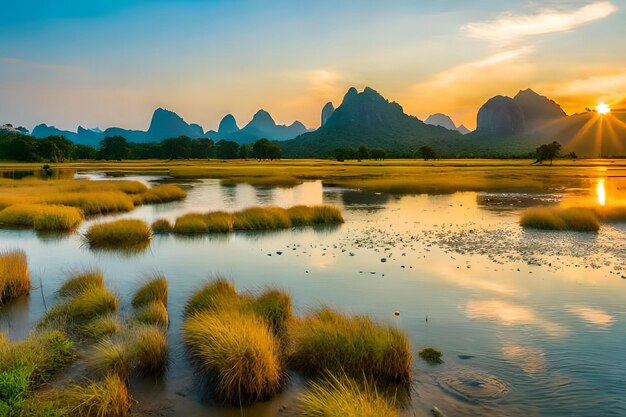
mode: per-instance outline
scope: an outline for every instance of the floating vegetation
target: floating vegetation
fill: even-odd
[[[13,250],[15,251],[0,252],[0,306],[11,300],[28,293],[30,288],[30,275],[25,252],[20,250]]]
[[[289,365],[295,370],[307,375],[321,375],[327,371],[336,373],[344,372],[349,376],[356,378],[367,377],[375,381],[383,387],[393,384],[397,384],[408,387],[411,381],[412,358],[410,346],[407,335],[391,325],[378,324],[366,316],[348,316],[328,308],[323,308],[304,318],[293,320],[289,330],[291,348],[289,354]]]
[[[418,355],[424,360],[432,364],[439,364],[443,362],[442,359],[443,354],[439,351],[433,348],[424,348],[419,351]]]
[[[366,381],[359,383],[343,374],[340,378],[329,373],[320,382],[312,382],[308,391],[301,395],[301,416],[306,417],[338,416],[353,417],[397,417],[399,414],[396,408],[395,399],[386,397],[379,392],[375,385]]]
[[[110,249],[119,250],[144,248],[148,246],[152,236],[150,228],[144,221],[135,219],[122,219],[111,222],[95,224],[85,233],[85,238],[91,248],[102,249]]]
[[[600,227],[600,222],[596,212],[593,208],[573,207],[564,208],[562,207],[536,207],[527,209],[523,212],[520,222],[521,226],[525,228],[552,230],[566,230],[586,232],[597,232]]]

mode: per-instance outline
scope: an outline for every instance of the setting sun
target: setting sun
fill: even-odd
[[[611,110],[609,105],[605,103],[601,102],[596,107],[597,112],[602,115],[608,114]]]

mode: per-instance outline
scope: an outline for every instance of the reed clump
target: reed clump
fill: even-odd
[[[208,311],[199,312],[186,319],[183,325],[183,339],[199,371],[214,381],[214,395],[218,400],[231,405],[247,404],[267,399],[279,390],[285,377],[280,357],[280,345],[266,321],[254,314],[227,309],[214,312]]]
[[[223,304],[232,305],[240,302],[240,298],[232,284],[223,279],[217,279],[213,281],[205,283],[202,288],[194,293],[186,303],[184,311],[185,315],[189,316],[202,311],[217,311]]]
[[[166,219],[158,219],[152,223],[151,228],[154,234],[165,234],[169,233],[173,231],[173,225]]]
[[[111,222],[95,224],[89,228],[85,235],[86,240],[92,248],[117,249],[144,247],[148,245],[152,236],[151,230],[144,221],[135,219],[122,219]]]
[[[91,288],[104,288],[104,276],[101,271],[95,270],[88,270],[84,271],[78,272],[68,278],[57,291],[57,294],[62,297],[74,297]]]
[[[148,189],[142,193],[133,195],[133,201],[136,205],[151,204],[159,204],[182,200],[186,198],[187,194],[183,189],[176,185],[172,184],[165,184],[163,185],[158,185]]]
[[[83,323],[104,315],[114,312],[118,308],[119,304],[117,297],[110,292],[105,288],[94,287],[85,290],[74,297],[52,308],[45,313],[39,325],[44,326],[54,323],[65,323],[71,325]]]
[[[300,417],[328,417],[332,416],[353,417],[395,417],[399,416],[394,399],[386,397],[377,390],[375,385],[366,381],[360,383],[344,375],[338,377],[330,373],[320,381],[311,383],[308,391],[300,396],[301,408]]]
[[[326,371],[337,373],[344,372],[349,376],[356,378],[367,377],[384,387],[394,384],[409,387],[411,380],[412,355],[407,335],[394,327],[377,323],[365,316],[349,316],[325,307],[301,319],[292,320],[289,331],[290,348],[288,362],[293,369],[307,375],[320,375]]]
[[[595,210],[598,215],[603,221],[614,222],[621,222],[626,221],[626,206],[600,206],[595,208]]]
[[[169,348],[168,350],[167,337],[160,327],[152,325],[139,325],[133,327],[130,336],[129,347],[130,355],[132,359],[132,368],[136,371],[139,376],[153,376],[157,377],[163,374],[167,366]]]
[[[259,230],[272,230],[288,228],[292,226],[287,210],[277,207],[251,207],[235,213],[233,217],[233,228],[236,230],[248,230],[252,231]]]
[[[175,223],[172,229],[173,233],[186,234],[192,234],[207,233],[208,231],[207,216],[203,214],[199,213],[188,213],[176,219]]]
[[[168,283],[164,276],[156,276],[143,284],[136,292],[132,300],[132,307],[139,307],[154,301],[159,301],[165,305],[167,304],[168,296]]]
[[[152,301],[142,306],[134,315],[132,321],[135,323],[156,325],[165,328],[168,326],[168,311],[162,301],[156,300],[157,301]]]
[[[69,415],[74,415],[88,417],[122,417],[128,415],[135,402],[130,395],[126,382],[114,373],[110,373],[101,380],[90,383],[86,385],[74,385],[63,391],[59,396],[58,402],[59,408]]]
[[[549,230],[563,230],[587,232],[597,232],[600,227],[600,222],[597,213],[592,208],[576,207],[534,207],[523,211],[520,221],[521,226],[525,228]]]
[[[100,339],[118,334],[124,329],[114,314],[110,314],[100,317],[96,317],[78,328],[79,333],[96,339]]]
[[[26,255],[24,251],[18,250],[12,251],[0,252],[0,306],[11,300],[28,293],[30,289],[30,275]]]
[[[15,227],[31,228],[38,231],[71,231],[76,229],[84,219],[82,209],[60,205],[34,204],[14,204],[0,211],[0,225]]]

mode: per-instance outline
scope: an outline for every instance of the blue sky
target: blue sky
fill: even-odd
[[[0,32],[0,123],[9,122],[31,128],[40,121],[74,130],[78,126],[147,128],[152,111],[161,105],[177,112],[189,122],[201,123],[207,130],[216,127],[223,114],[232,113],[243,126],[260,107],[269,111],[279,123],[290,123],[297,118],[312,127],[319,125],[319,112],[326,101],[338,104],[348,87],[369,85],[390,99],[401,103],[407,112],[423,118],[436,111],[450,114],[456,121],[473,127],[479,105],[494,94],[512,94],[528,86],[559,101],[570,114],[601,100],[619,102],[626,93],[626,4],[622,1],[366,1],[349,0],[329,1],[167,1],[42,1],[0,1],[4,16]]]

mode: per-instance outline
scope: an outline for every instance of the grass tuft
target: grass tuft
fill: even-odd
[[[425,348],[421,350],[420,350],[418,354],[424,360],[432,364],[439,364],[443,362],[442,359],[443,353],[433,348]]]
[[[0,306],[7,302],[20,296],[28,293],[30,288],[30,276],[25,252],[20,250],[13,250],[15,251],[0,252]]]
[[[92,248],[101,248],[118,249],[131,248],[148,245],[151,238],[151,230],[144,221],[135,219],[122,219],[111,222],[95,224],[89,228],[84,237]]]
[[[154,234],[166,234],[172,232],[173,228],[172,224],[166,219],[158,219],[152,223],[151,228]]]
[[[292,322],[289,335],[292,344],[289,354],[289,362],[293,369],[307,375],[320,375],[327,370],[334,373],[344,372],[349,376],[357,378],[365,376],[384,386],[397,384],[408,387],[411,381],[412,358],[410,345],[406,334],[391,326],[379,324],[364,316],[348,316],[325,307],[306,317]]]
[[[329,373],[322,381],[310,383],[310,389],[301,396],[302,409],[300,415],[304,417],[394,417],[399,416],[394,400],[386,397],[378,392],[374,384],[365,382],[361,384],[346,376],[337,377]]]
[[[109,374],[101,381],[93,382],[85,386],[75,385],[60,394],[60,400],[61,408],[69,415],[75,415],[85,417],[122,417],[128,415],[134,402],[129,392],[125,381],[115,374]]]
[[[238,295],[233,285],[224,279],[219,279],[206,283],[203,287],[192,295],[185,306],[184,312],[186,317],[198,312],[205,311],[214,311],[219,308],[221,303],[230,301],[235,303],[238,299]]]
[[[292,316],[292,305],[291,298],[288,294],[277,289],[266,289],[261,295],[257,297],[253,304],[254,311],[260,316],[266,319],[275,333],[282,333],[286,328],[288,322]]]
[[[88,321],[103,315],[113,312],[117,309],[119,304],[117,298],[105,288],[89,288],[65,302],[57,305],[48,311],[43,317],[40,323],[43,326],[53,323],[68,323],[73,325],[78,321]]]
[[[127,382],[130,377],[132,356],[125,339],[120,340],[104,339],[95,346],[87,359],[87,370],[97,376],[105,376],[109,374],[114,374],[123,381]]]
[[[98,339],[101,339],[105,337],[112,336],[121,332],[124,329],[115,316],[111,314],[102,317],[98,317],[79,327],[79,333]]]
[[[16,204],[6,208],[0,212],[0,225],[31,228],[38,231],[71,231],[76,229],[84,219],[83,213],[81,209],[73,207],[68,207],[61,205],[31,204]]]
[[[521,226],[525,228],[549,230],[566,230],[588,232],[597,232],[600,227],[598,216],[594,210],[590,208],[574,207],[565,208],[559,207],[536,207],[527,209],[523,212],[520,222]]]
[[[133,367],[140,376],[159,376],[163,374],[167,365],[168,359],[168,347],[166,335],[160,327],[149,325],[142,325],[133,327],[130,337],[130,353],[133,360]]]
[[[135,323],[155,325],[166,329],[168,325],[168,312],[165,306],[161,301],[158,300],[147,303],[136,312],[132,320]]]
[[[200,372],[215,380],[215,395],[218,400],[231,405],[239,405],[265,400],[278,391],[284,379],[284,374],[281,366],[279,342],[263,319],[254,314],[244,313],[237,311],[222,310],[217,312],[204,311],[187,318],[183,325],[183,339]]]
[[[185,199],[187,195],[185,191],[177,185],[171,184],[167,184],[163,185],[158,185],[151,188],[140,194],[133,195],[133,199],[134,203],[139,205],[144,204],[158,204],[181,200]]]
[[[186,234],[207,233],[208,231],[207,216],[203,214],[197,213],[189,213],[177,218],[172,230],[175,233]]]
[[[168,284],[166,279],[161,276],[157,276],[148,281],[138,290],[133,298],[132,303],[132,307],[139,307],[154,301],[160,301],[163,305],[167,305],[168,295]]]
[[[65,281],[61,287],[57,292],[58,295],[62,297],[74,297],[91,288],[104,288],[104,277],[101,271],[93,270],[91,271],[84,271],[75,274]]]
[[[276,207],[252,207],[235,213],[233,217],[233,226],[235,230],[273,230],[287,228],[292,226],[287,210]]]

